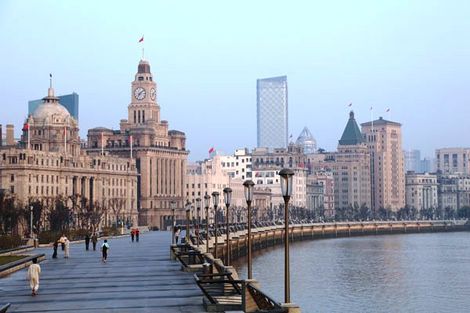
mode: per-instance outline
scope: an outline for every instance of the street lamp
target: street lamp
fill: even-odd
[[[190,238],[189,231],[190,233],[190,218],[191,202],[188,200],[186,204],[186,233],[185,240],[188,245]]]
[[[289,252],[289,212],[288,205],[291,195],[292,195],[294,170],[284,168],[278,173],[281,177],[281,192],[284,199],[285,229],[284,233],[285,249],[285,297],[285,303],[290,303],[290,285]]]
[[[34,238],[33,233],[33,207],[31,204],[30,209],[30,238]]]
[[[252,253],[251,222],[252,224],[251,215],[251,206],[253,198],[253,195],[254,183],[252,180],[248,180],[243,183],[246,202],[247,204],[247,211],[248,239],[248,253],[247,251],[248,257],[248,279],[252,279]]]
[[[195,234],[196,232],[196,237],[197,247],[199,247],[199,237],[200,219],[201,202],[201,198],[198,197],[196,200],[196,208],[197,212],[196,217],[196,229]]]
[[[206,217],[206,253],[210,252],[209,251],[209,214],[210,200],[210,196],[206,194],[204,197],[204,202]]]
[[[214,258],[217,258],[217,247],[218,243],[217,226],[217,208],[219,200],[219,192],[214,191],[212,194],[213,203],[214,207],[214,227],[215,237],[215,241]]]
[[[228,187],[227,187],[223,189],[224,199],[224,200],[226,207],[226,239],[227,243],[226,244],[227,248],[226,259],[226,266],[230,265],[230,238],[229,209],[231,203],[232,193],[232,189]]]
[[[172,244],[175,244],[175,228],[176,224],[175,217],[176,201],[172,200],[170,203],[170,207],[172,211],[172,230],[171,228],[172,234]]]

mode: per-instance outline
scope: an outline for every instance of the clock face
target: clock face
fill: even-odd
[[[153,87],[150,92],[150,94],[151,100],[155,100],[156,96],[156,91]]]
[[[140,87],[139,87],[134,90],[134,97],[138,100],[143,100],[146,96],[146,92],[144,88]]]

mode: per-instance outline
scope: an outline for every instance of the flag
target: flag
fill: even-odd
[[[208,152],[209,154],[215,151],[214,147],[211,147]]]
[[[27,123],[25,123],[23,127],[23,131],[28,131],[29,129],[29,124]]]
[[[370,110],[371,112],[373,108],[373,107],[371,105]]]
[[[289,139],[292,139],[293,135],[291,133]]]
[[[388,108],[387,107],[386,112],[389,112],[390,110],[390,108]]]
[[[144,41],[144,36],[142,36],[139,40],[138,42],[140,43]]]
[[[350,103],[349,103],[348,107],[351,107],[352,106],[352,102]]]
[[[50,78],[52,78],[52,73],[50,73]]]

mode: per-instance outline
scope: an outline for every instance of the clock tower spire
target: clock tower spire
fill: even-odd
[[[150,70],[150,65],[148,61],[141,59],[138,65],[138,69],[134,80],[131,84],[131,102],[128,107],[128,121],[131,126],[141,126],[153,122],[160,123],[160,108],[157,102],[157,86],[153,79],[153,76]]]

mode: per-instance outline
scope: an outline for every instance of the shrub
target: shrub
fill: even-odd
[[[9,249],[17,247],[22,245],[22,240],[20,236],[16,235],[3,235],[1,236],[0,237],[0,249]]]

